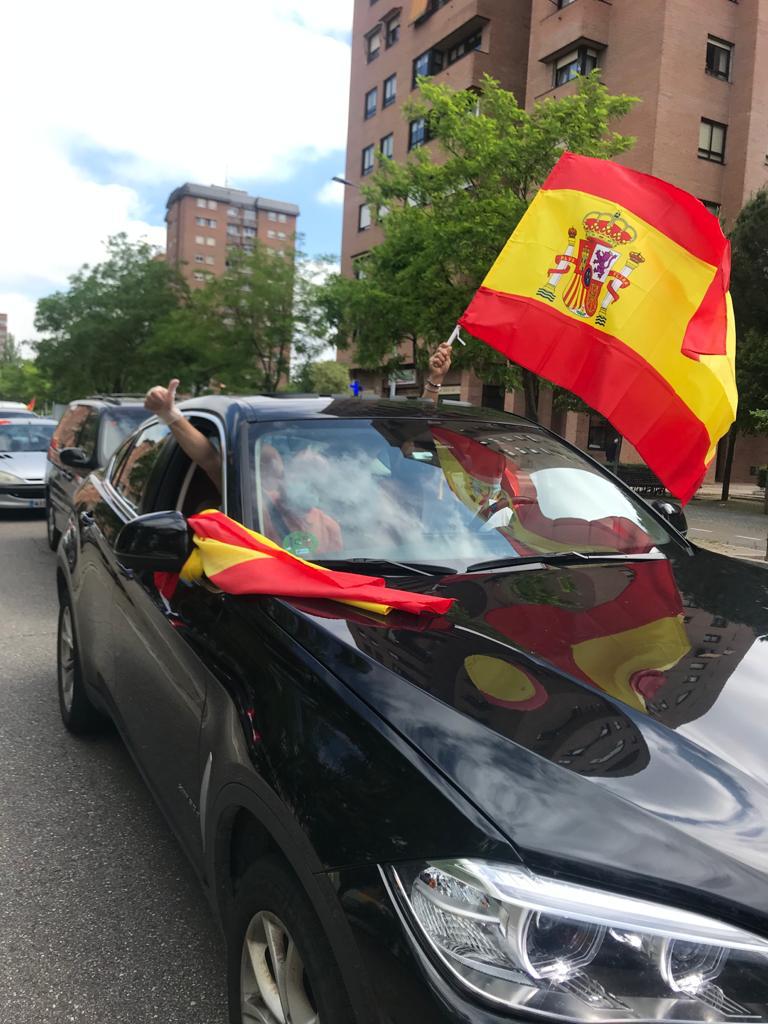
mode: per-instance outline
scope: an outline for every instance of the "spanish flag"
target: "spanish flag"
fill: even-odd
[[[697,490],[719,442],[735,419],[737,400],[735,377],[735,332],[729,292],[730,247],[717,221],[695,197],[663,181],[607,161],[565,153],[551,172],[459,321],[472,334],[492,345],[513,361],[581,397],[590,406],[604,415],[633,445],[669,490],[685,503]]]
[[[444,614],[450,607],[454,599],[403,591],[387,587],[383,579],[346,572],[333,571],[294,556],[263,535],[250,530],[215,509],[187,518],[193,533],[194,550],[181,572],[181,579],[191,583],[204,578],[224,592],[235,595],[260,594],[292,598],[329,599],[384,616],[394,610],[417,614],[424,612]],[[176,580],[157,580],[159,587],[166,596],[173,592]]]

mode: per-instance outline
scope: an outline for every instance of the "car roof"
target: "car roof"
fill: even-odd
[[[143,408],[144,395],[98,395],[72,400],[68,406],[87,405],[99,408],[132,407],[138,407]]]
[[[377,419],[390,418],[458,420],[482,420],[534,426],[532,422],[516,415],[458,402],[444,401],[437,407],[430,400],[410,399],[365,399],[342,396],[297,395],[289,393],[282,395],[228,396],[214,395],[186,400],[180,403],[181,408],[189,411],[212,412],[227,420],[234,416],[251,421],[264,421],[306,419]]]
[[[51,425],[55,427],[58,421],[52,418],[35,416],[21,417],[14,417],[11,419],[4,420],[2,413],[2,409],[0,407],[0,424],[5,426],[12,425],[14,426],[30,424],[37,425]]]

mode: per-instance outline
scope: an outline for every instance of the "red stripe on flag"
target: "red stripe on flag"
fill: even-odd
[[[564,153],[541,187],[545,190],[569,189],[589,193],[605,201],[605,212],[614,213],[612,207],[621,208],[622,214],[630,220],[633,213],[700,259],[716,267],[720,267],[727,242],[716,217],[709,213],[700,201],[688,193],[656,177],[625,168],[611,161]]]
[[[682,353],[696,360],[701,355],[727,355],[727,305],[726,296],[730,266],[730,246],[728,245],[726,256],[726,265],[717,271],[700,305],[688,323],[681,347]]]
[[[481,287],[459,322],[469,332],[482,339],[520,365],[579,395],[587,404],[604,415],[627,438],[670,491],[686,503],[697,490],[706,471],[705,459],[711,443],[706,428],[667,382],[651,365],[618,339],[528,297],[510,295]]]

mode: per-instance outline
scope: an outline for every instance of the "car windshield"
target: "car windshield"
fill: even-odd
[[[671,537],[647,510],[578,454],[533,425],[471,421],[400,419],[306,420],[256,425],[252,428],[253,527],[302,558],[353,558],[462,563],[563,552],[632,554],[648,552]]]
[[[120,407],[110,408],[103,414],[99,443],[98,460],[100,465],[105,466],[120,443],[142,423],[150,415],[142,406],[122,408]]]
[[[18,453],[23,452],[47,452],[56,423],[38,420],[33,422],[7,418],[0,414],[0,452]]]

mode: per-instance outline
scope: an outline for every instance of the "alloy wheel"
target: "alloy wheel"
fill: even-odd
[[[75,661],[76,655],[71,610],[67,603],[62,609],[59,636],[59,648],[58,652],[61,696],[64,707],[67,712],[71,711],[74,698],[75,672]]]
[[[320,1024],[311,988],[301,956],[293,938],[282,921],[273,912],[261,911],[252,918],[245,933],[241,963],[241,992],[242,1024]]]

